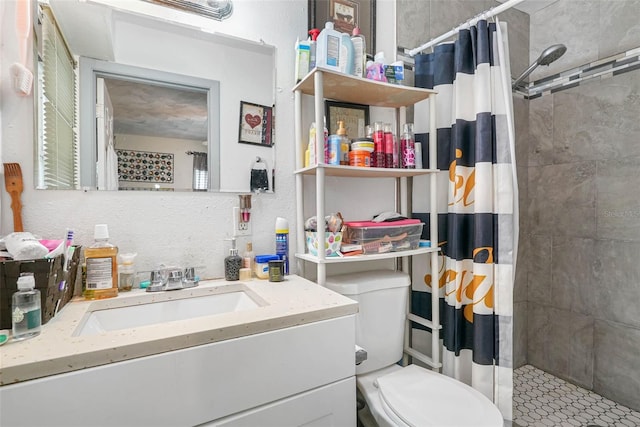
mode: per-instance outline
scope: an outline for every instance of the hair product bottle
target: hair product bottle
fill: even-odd
[[[365,77],[366,63],[366,45],[365,38],[360,32],[360,28],[356,26],[353,30],[351,40],[353,45],[354,51],[354,70],[353,74],[358,77]]]
[[[86,282],[83,295],[86,299],[100,299],[114,297],[118,295],[118,277],[117,260],[118,248],[109,242],[109,234],[107,224],[96,224],[94,231],[94,243],[85,249],[84,254],[86,262]]]

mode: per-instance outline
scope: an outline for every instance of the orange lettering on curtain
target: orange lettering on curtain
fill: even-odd
[[[494,248],[492,247],[486,246],[488,247],[483,247],[475,248],[473,252],[473,261],[477,263],[489,264],[493,264],[494,262],[493,254]],[[484,253],[482,252],[486,252],[486,261],[482,262],[476,256]]]
[[[447,205],[451,206],[457,203],[462,202],[465,207],[473,204],[475,200],[470,200],[475,184],[475,169],[471,172],[469,176],[465,179],[464,175],[459,175],[456,173],[457,163],[457,159],[462,158],[463,151],[456,148],[456,159],[451,162],[449,170],[449,179],[454,185],[454,189],[453,200]],[[458,193],[462,190],[461,194]]]

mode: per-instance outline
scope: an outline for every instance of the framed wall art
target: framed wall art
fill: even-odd
[[[265,106],[242,101],[240,102],[240,112],[239,143],[255,144],[269,147],[273,145],[273,107]]]
[[[174,182],[174,153],[166,153],[118,149],[116,152],[118,159],[118,171],[119,181],[168,184]]]
[[[330,21],[334,23],[335,30],[352,35],[353,30],[356,26],[360,27],[360,32],[365,38],[367,55],[371,60],[375,54],[376,38],[376,0],[308,0],[308,21],[309,29],[316,28],[320,30],[324,28],[326,22]]]
[[[360,138],[365,137],[365,128],[369,121],[369,106],[365,105],[331,101],[325,101],[325,115],[327,119],[327,129],[330,134],[336,134],[338,127],[338,121],[344,121],[347,132],[348,139]]]

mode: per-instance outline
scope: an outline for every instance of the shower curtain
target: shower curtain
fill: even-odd
[[[440,173],[438,184],[447,197],[438,208],[438,228],[441,252],[436,272],[430,269],[427,256],[424,262],[414,263],[412,312],[427,319],[431,318],[431,295],[434,275],[440,299],[440,308],[443,373],[471,385],[494,401],[506,419],[511,419],[512,381],[512,295],[518,231],[517,180],[515,170],[514,126],[506,24],[488,23],[484,19],[475,26],[460,31],[455,42],[436,46],[433,53],[415,56],[415,86],[437,90],[437,162]],[[416,140],[427,141],[429,124],[428,103],[420,103],[415,109]],[[430,339],[424,327],[413,323],[413,346],[418,347],[416,340]]]

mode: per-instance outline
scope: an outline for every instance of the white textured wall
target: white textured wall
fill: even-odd
[[[2,126],[2,156],[3,162],[20,162],[25,180],[25,188],[22,195],[23,219],[26,230],[47,237],[62,237],[67,227],[75,229],[77,242],[84,245],[91,244],[94,223],[109,223],[111,238],[123,252],[138,252],[138,266],[146,270],[158,261],[206,267],[199,272],[202,277],[223,277],[224,238],[230,234],[232,207],[238,205],[238,193],[197,193],[151,194],[144,192],[37,191],[33,189],[34,122],[33,97],[20,98],[11,88],[7,67],[18,59],[14,20],[15,0],[3,0],[0,5],[0,29],[2,40],[0,79]],[[252,40],[262,40],[277,47],[276,141],[280,142],[276,150],[276,194],[253,196],[253,240],[255,253],[273,252],[274,248],[273,235],[275,216],[289,217],[293,232],[295,216],[293,129],[293,45],[296,37],[305,35],[307,24],[307,0],[234,0],[234,15],[224,22],[211,24],[213,30]],[[13,229],[9,197],[2,189],[0,234],[5,235]]]
[[[17,59],[14,20],[15,0],[1,0],[0,5],[0,28],[3,43],[0,57],[2,133],[2,154],[4,162],[20,162],[25,176],[25,190],[22,195],[24,224],[27,230],[48,237],[62,236],[68,226],[76,230],[76,242],[85,245],[92,243],[93,226],[97,223],[109,223],[111,238],[123,252],[138,252],[137,262],[140,269],[150,269],[155,263],[170,262],[185,265],[204,266],[198,273],[206,278],[223,276],[223,262],[228,246],[222,239],[230,236],[232,207],[238,205],[237,193],[186,193],[162,194],[138,192],[37,191],[33,189],[33,98],[19,98],[11,89],[8,77],[8,66]],[[295,205],[293,104],[294,68],[293,46],[296,37],[304,37],[307,31],[307,0],[234,0],[234,14],[224,22],[213,22],[195,17],[193,21],[212,30],[252,40],[263,40],[277,48],[276,93],[276,194],[254,195],[252,214],[253,243],[256,254],[274,252],[274,223],[277,216],[288,217],[290,224],[290,253],[294,254],[295,230]],[[381,211],[393,209],[393,181],[347,180],[328,179],[326,196],[328,212],[341,210],[349,220],[363,219]],[[378,49],[393,52],[395,44],[395,0],[378,0]],[[7,193],[2,190],[0,232],[3,236],[12,230],[12,217]],[[392,121],[394,116],[391,109],[371,109],[371,120]],[[380,264],[358,263],[356,269],[379,268]],[[307,211],[314,212],[314,197],[309,194]],[[313,179],[306,179],[306,188],[313,189]],[[307,108],[304,118],[310,118],[312,114]],[[237,245],[242,249],[245,245],[245,238]],[[345,268],[336,268],[334,272],[343,272]],[[313,106],[309,98],[304,105]]]

